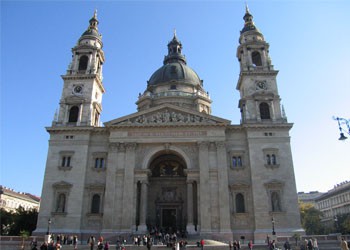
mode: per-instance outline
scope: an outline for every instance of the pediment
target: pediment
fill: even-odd
[[[151,108],[150,109],[138,112],[104,123],[105,127],[112,126],[152,126],[191,125],[229,125],[231,121],[224,119],[206,114],[169,104],[164,104],[159,106]]]

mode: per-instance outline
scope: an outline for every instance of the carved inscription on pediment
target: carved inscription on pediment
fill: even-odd
[[[136,117],[117,123],[117,124],[122,125],[136,125],[141,124],[139,125],[150,124],[159,124],[178,123],[176,124],[184,123],[188,124],[189,123],[204,123],[215,124],[216,122],[206,117],[197,115],[190,114],[186,114],[178,112],[165,110],[164,111],[160,111],[155,113],[143,115]]]

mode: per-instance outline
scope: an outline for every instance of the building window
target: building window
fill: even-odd
[[[73,108],[72,106],[69,112],[69,118],[68,122],[77,122],[78,120],[79,108],[77,106],[73,106]]]
[[[170,88],[172,90],[176,90],[176,88],[177,90],[176,85],[171,85]]]
[[[240,156],[233,156],[232,159],[232,166],[235,167],[242,167],[242,157]]]
[[[63,156],[62,159],[61,163],[61,167],[71,167],[71,156]]]
[[[272,192],[271,193],[271,200],[272,208],[272,212],[278,212],[282,211],[281,208],[280,196],[279,196],[278,192],[274,191]]]
[[[266,164],[269,165],[277,165],[277,161],[276,156],[275,154],[267,154],[266,157]]]
[[[261,103],[260,103],[259,107],[260,111],[260,115],[261,119],[271,119],[270,114],[269,105],[267,103],[263,102]]]
[[[100,213],[100,204],[101,200],[100,195],[96,194],[94,194],[92,198],[91,208],[91,212],[92,214],[96,214]]]
[[[252,61],[255,66],[262,66],[262,62],[260,53],[256,51],[255,50],[252,54]]]
[[[86,70],[88,65],[88,56],[84,55],[80,57],[78,70],[80,71],[81,70]]]
[[[244,198],[243,194],[239,193],[237,195],[236,193],[235,199],[236,209],[236,213],[245,213],[245,209]]]
[[[65,213],[66,211],[66,195],[64,193],[60,193],[57,197],[56,207],[55,211],[58,213]]]
[[[97,157],[99,158],[95,158],[95,168],[104,168],[105,166],[105,159],[101,157]]]

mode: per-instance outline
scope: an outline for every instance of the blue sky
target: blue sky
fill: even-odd
[[[88,26],[88,20],[92,17],[94,9],[98,9],[99,30],[102,34],[106,59],[103,70],[106,92],[103,98],[102,122],[105,122],[135,112],[137,96],[145,90],[147,81],[154,71],[160,67],[175,28],[183,46],[183,52],[186,56],[188,65],[204,80],[204,87],[210,94],[213,101],[211,114],[231,120],[233,125],[240,123],[240,113],[238,107],[239,94],[236,88],[239,72],[239,66],[236,56],[239,34],[244,22],[245,1],[194,1],[1,1],[1,175],[0,184],[20,191],[41,195],[49,137],[44,127],[50,126],[59,103],[63,82],[60,76],[64,74],[71,59],[71,49]],[[350,119],[350,51],[349,47],[350,1],[331,0],[325,1],[308,0],[280,1],[248,1],[249,8],[254,17],[255,23],[270,44],[270,56],[275,67],[279,72],[277,79],[280,94],[289,122],[295,123],[291,133],[292,150],[298,191],[327,191],[336,184],[350,179],[350,139],[344,142],[338,141],[339,133],[336,121],[332,120],[332,115]]]

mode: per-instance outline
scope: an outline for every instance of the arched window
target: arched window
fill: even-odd
[[[271,158],[269,154],[267,154],[266,157],[266,161],[267,165],[271,165]]]
[[[239,193],[238,194],[237,193],[235,197],[236,209],[236,213],[244,213],[245,211],[244,197],[243,194]]]
[[[96,194],[94,194],[92,198],[91,209],[91,213],[96,214],[100,213],[100,195]]]
[[[276,160],[276,156],[277,155],[273,154],[272,153],[271,158],[272,165],[276,165],[277,164]]]
[[[255,66],[262,66],[262,62],[260,53],[256,51],[255,50],[252,54],[252,61]]]
[[[56,211],[56,212],[60,213],[64,213],[65,211],[66,197],[64,193],[60,193],[57,198]]]
[[[270,118],[270,114],[269,105],[267,103],[263,102],[259,105],[261,119],[272,119]]]
[[[76,106],[74,106],[70,109],[69,114],[69,118],[68,122],[77,122],[78,120],[79,108]]]
[[[274,192],[271,193],[271,199],[272,207],[272,211],[275,212],[281,211],[280,198],[278,193],[274,191]]]
[[[81,70],[86,70],[88,65],[88,56],[84,55],[80,57],[78,70],[80,71]]]

